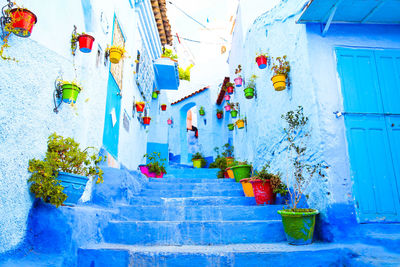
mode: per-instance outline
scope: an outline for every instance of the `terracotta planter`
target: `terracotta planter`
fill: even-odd
[[[276,195],[273,191],[269,180],[265,181],[258,179],[254,180],[251,180],[250,183],[252,184],[255,198],[257,205],[271,204],[275,204]]]
[[[143,102],[136,102],[136,111],[139,113],[143,113],[145,107],[145,103]]]
[[[236,87],[241,87],[242,85],[242,78],[240,77],[235,78],[234,80]]]
[[[223,114],[221,113],[217,113],[217,117],[218,119],[222,119],[223,118]]]
[[[162,104],[161,107],[161,108],[162,111],[166,111],[167,107],[167,105],[166,104]]]
[[[280,74],[273,76],[271,79],[275,90],[277,91],[281,91],[285,89],[286,89],[286,76],[282,74]]]
[[[254,197],[253,187],[251,183],[249,182],[249,178],[245,178],[245,179],[240,180],[240,182],[242,186],[244,193],[246,197]]]
[[[30,36],[32,32],[33,26],[37,23],[37,19],[36,15],[27,9],[21,8],[10,9],[10,14],[12,21],[12,27],[15,31],[14,34],[18,36],[23,37],[25,38]]]
[[[143,117],[143,124],[145,125],[149,125],[151,120],[151,117]]]
[[[267,58],[263,55],[261,55],[257,57],[256,60],[256,61],[258,65],[259,69],[265,69],[267,66]]]
[[[233,94],[234,90],[235,89],[231,86],[227,87],[227,93],[229,94]]]
[[[80,51],[84,53],[90,53],[92,49],[93,43],[95,39],[95,38],[90,35],[86,34],[85,34],[78,36],[79,47]]]

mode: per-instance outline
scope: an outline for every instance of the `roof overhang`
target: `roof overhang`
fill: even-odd
[[[156,76],[157,86],[159,90],[178,90],[179,85],[180,81],[179,80],[179,76],[178,67],[176,62],[168,58],[158,58],[154,63],[154,67]]]
[[[400,24],[400,0],[310,0],[303,11],[299,20],[298,23],[320,23],[324,24],[339,23],[370,24]]]
[[[230,83],[230,79],[229,77],[225,77],[220,90],[219,95],[218,93],[217,102],[216,100],[217,105],[221,105],[224,99],[224,98],[226,91],[225,86],[229,81]]]

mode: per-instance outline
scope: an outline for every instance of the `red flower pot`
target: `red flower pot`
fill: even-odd
[[[166,104],[162,104],[161,106],[161,110],[164,111],[166,111],[167,105]]]
[[[143,102],[137,102],[136,105],[136,110],[138,113],[142,113],[144,111],[145,103]]]
[[[22,37],[29,37],[31,34],[33,26],[37,23],[37,19],[36,15],[27,9],[20,8],[17,8],[10,10],[10,15],[12,19],[12,27],[15,31],[15,35]]]
[[[229,94],[233,94],[234,90],[235,89],[231,86],[227,87],[227,93]]]
[[[143,124],[145,125],[149,125],[151,120],[151,117],[143,117]]]
[[[273,191],[271,186],[270,181],[265,181],[258,179],[250,181],[251,185],[252,183],[255,198],[257,205],[269,204],[273,204],[275,203],[276,195]]]
[[[93,43],[95,39],[95,38],[90,35],[86,34],[83,34],[78,37],[78,38],[79,43],[80,51],[84,53],[90,53],[92,49]]]
[[[167,122],[168,125],[171,125],[172,124],[172,120],[170,119],[168,119]]]
[[[222,113],[217,113],[217,117],[218,119],[222,119],[223,115]]]
[[[231,109],[232,108],[228,105],[224,106],[224,107],[226,111],[230,111]]]
[[[267,66],[267,58],[263,55],[261,55],[257,57],[256,60],[257,63],[259,68],[261,69],[265,69]]]
[[[225,100],[228,101],[229,101],[231,97],[229,95],[225,95]]]

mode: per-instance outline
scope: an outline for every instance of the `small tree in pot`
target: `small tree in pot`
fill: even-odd
[[[203,168],[207,164],[205,160],[203,155],[199,152],[196,152],[196,153],[192,155],[192,159],[191,159],[193,163],[194,168]]]

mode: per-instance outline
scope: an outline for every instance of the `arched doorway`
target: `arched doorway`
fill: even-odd
[[[199,135],[197,119],[198,110],[197,106],[193,106],[187,113],[186,125],[187,135],[188,159],[190,161],[192,155],[197,152],[200,151],[200,146],[198,140]]]
[[[194,125],[197,129],[197,112],[196,103],[192,102],[183,106],[180,110],[180,130],[179,128],[180,134],[180,153],[181,157],[180,164],[191,164],[190,157],[190,153],[195,145],[196,141],[195,135],[195,131],[192,131]],[[192,149],[189,149],[189,142],[191,143],[190,148]],[[195,125],[194,122],[194,117],[195,119]]]

